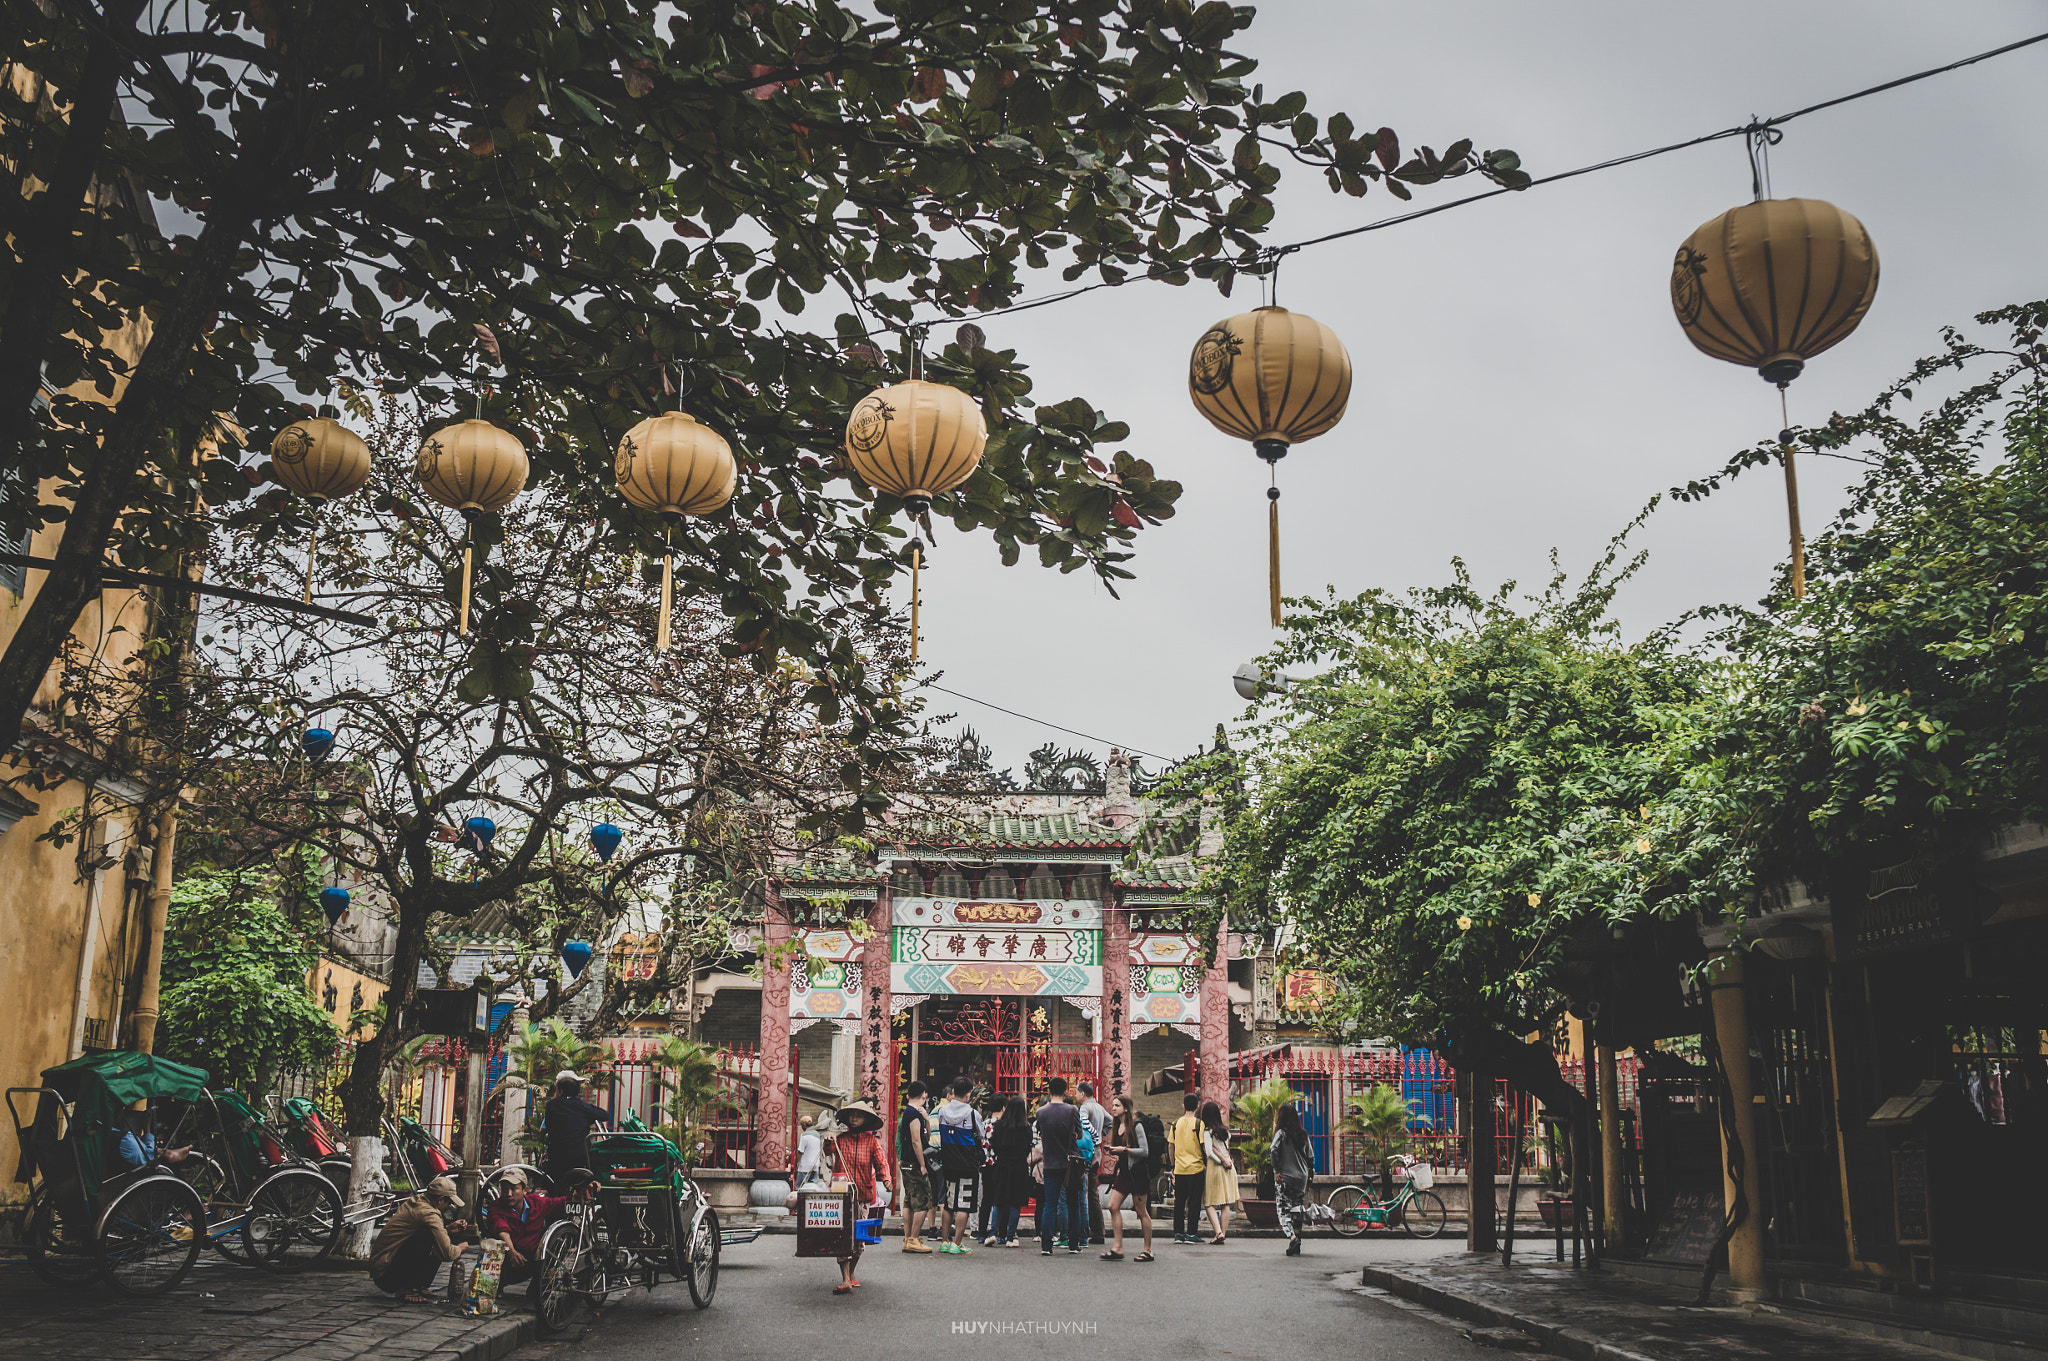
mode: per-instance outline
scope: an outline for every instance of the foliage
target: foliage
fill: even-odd
[[[109,549],[132,566],[190,547],[213,515],[231,532],[304,531],[308,508],[275,489],[253,497],[245,463],[168,457],[226,418],[260,441],[345,382],[483,414],[518,433],[535,456],[535,481],[584,488],[607,550],[653,546],[660,527],[603,488],[618,436],[666,402],[674,365],[690,369],[690,408],[735,441],[744,467],[734,507],[683,546],[683,581],[716,600],[766,672],[782,651],[847,678],[833,644],[904,567],[895,502],[854,484],[837,453],[850,404],[902,370],[884,355],[912,320],[954,318],[1016,302],[1030,272],[1229,283],[1257,257],[1279,175],[1268,150],[1322,171],[1336,191],[1395,193],[1471,172],[1526,185],[1513,153],[1403,147],[1394,131],[1311,114],[1300,92],[1265,101],[1248,60],[1226,50],[1253,12],[1214,0],[1068,0],[1050,9],[1008,0],[899,0],[857,11],[830,0],[588,4],[525,0],[369,9],[303,2],[163,8],[115,0],[101,7],[14,5],[0,58],[33,74],[0,101],[0,151],[24,188],[0,257],[0,404],[10,436],[3,461],[73,486],[60,560],[0,662],[0,746],[8,743]],[[982,471],[938,508],[963,529],[988,530],[1012,563],[1030,546],[1044,565],[1120,579],[1137,530],[1170,516],[1180,488],[1118,445],[1129,432],[1080,397],[1036,406],[1023,364],[964,330],[931,371],[979,397],[995,428]],[[524,642],[494,616],[476,643],[501,660]],[[0,533],[66,512],[13,503],[0,509]],[[844,310],[805,329],[829,291]],[[112,337],[142,311],[149,331]]]
[[[1338,1124],[1337,1132],[1340,1137],[1360,1139],[1364,1145],[1368,1166],[1377,1170],[1386,1166],[1389,1159],[1404,1151],[1409,1143],[1409,1125],[1421,1103],[1406,1101],[1396,1087],[1380,1083],[1366,1092],[1352,1094],[1347,1099],[1348,1112]]]
[[[547,1147],[542,1129],[543,1109],[552,1092],[557,1072],[572,1071],[584,1078],[588,1090],[602,1091],[610,1085],[613,1054],[610,1045],[583,1040],[568,1023],[555,1016],[530,1024],[523,1034],[511,1036],[507,1043],[508,1073],[515,1069],[525,1082],[527,1113],[519,1140],[521,1147],[536,1152]],[[509,1091],[505,1097],[509,1111],[516,1099]]]
[[[1660,638],[1624,646],[1606,612],[1612,594],[1641,560],[1618,566],[1626,533],[1575,589],[1560,572],[1520,610],[1511,583],[1490,596],[1474,590],[1460,563],[1450,587],[1295,602],[1285,642],[1261,662],[1271,675],[1291,666],[1323,666],[1315,679],[1267,694],[1246,761],[1223,749],[1188,765],[1179,792],[1205,792],[1228,818],[1223,855],[1209,873],[1238,930],[1286,922],[1298,959],[1341,980],[1339,1005],[1369,1033],[1429,1044],[1462,1065],[1501,1074],[1532,1065],[1525,1077],[1563,1087],[1547,1054],[1528,1054],[1520,1037],[1544,1031],[1579,989],[1567,950],[1574,934],[1623,918],[1643,905],[1629,861],[1638,854],[1640,810],[1660,795],[1636,753],[1657,737],[1668,710],[1700,694],[1703,668],[1672,655]]]
[[[1976,321],[2005,330],[2004,345],[1948,331],[1943,353],[1924,359],[1863,411],[1797,434],[1802,452],[1859,459],[1867,468],[1840,515],[1808,544],[1806,599],[1794,602],[1784,581],[1758,608],[1705,611],[1719,626],[1711,640],[1737,657],[1727,694],[1688,711],[1651,758],[1674,792],[1654,810],[1656,857],[1642,867],[1651,890],[1711,916],[1745,913],[1764,889],[1796,877],[1832,894],[1861,895],[1873,866],[1912,863],[1915,878],[1966,882],[1954,873],[1996,828],[2048,818],[2048,381],[2048,301],[1983,313]],[[1915,415],[1907,405],[1925,388],[1950,392]],[[1723,479],[1757,463],[1753,450],[1733,460]],[[1951,906],[1966,913],[1978,907],[1964,891]],[[1705,495],[1721,478],[1688,489]]]
[[[208,1070],[212,1086],[262,1093],[286,1070],[317,1070],[333,1059],[340,1036],[310,995],[307,977],[318,961],[317,945],[280,908],[278,877],[195,865],[173,884],[162,965],[161,1020],[157,1042],[158,1051]]]
[[[668,1121],[656,1126],[656,1131],[681,1148],[687,1165],[695,1166],[708,1139],[703,1122],[705,1116],[718,1110],[739,1109],[739,1103],[720,1085],[718,1061],[713,1050],[695,1041],[670,1035],[651,1056]]]
[[[1272,1173],[1271,1142],[1281,1109],[1303,1099],[1302,1093],[1295,1091],[1283,1078],[1272,1078],[1232,1101],[1230,1123],[1246,1131],[1237,1144],[1245,1168],[1259,1183],[1268,1180]]]

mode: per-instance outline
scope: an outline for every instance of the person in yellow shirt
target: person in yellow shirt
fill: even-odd
[[[1173,1241],[1178,1244],[1203,1242],[1200,1231],[1206,1169],[1202,1144],[1203,1127],[1197,1115],[1199,1097],[1190,1092],[1184,1098],[1184,1113],[1170,1131],[1169,1142],[1173,1155],[1175,1232]]]

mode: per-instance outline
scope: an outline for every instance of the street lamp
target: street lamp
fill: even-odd
[[[1297,680],[1265,670],[1252,663],[1246,663],[1237,668],[1232,677],[1232,685],[1238,695],[1248,701],[1256,701],[1272,691],[1292,693],[1300,684]]]

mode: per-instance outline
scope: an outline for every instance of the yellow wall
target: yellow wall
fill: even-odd
[[[353,1010],[374,1008],[390,986],[374,976],[323,956],[309,974],[308,987],[315,1004],[328,1013],[337,1031],[345,1037],[351,1034],[350,1017]],[[362,1001],[358,1006],[351,1006],[356,987],[360,987]],[[327,995],[330,985],[334,991],[334,1002],[329,1006]]]

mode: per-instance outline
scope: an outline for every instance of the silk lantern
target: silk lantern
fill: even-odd
[[[316,762],[323,761],[331,751],[335,742],[335,733],[323,727],[313,727],[306,730],[301,736],[302,748],[310,759]]]
[[[1269,464],[1269,597],[1271,621],[1276,628],[1282,623],[1278,509],[1277,464],[1293,445],[1329,432],[1344,416],[1352,386],[1352,367],[1344,346],[1331,329],[1310,317],[1269,305],[1221,321],[1204,332],[1195,345],[1190,361],[1189,391],[1197,410],[1220,431],[1252,443],[1257,456]]]
[[[488,848],[495,836],[497,829],[495,822],[488,817],[474,816],[465,820],[464,833],[461,844],[480,854]]]
[[[417,472],[423,488],[432,499],[461,513],[466,521],[458,633],[466,634],[470,606],[473,563],[474,521],[478,515],[495,512],[510,504],[524,487],[530,465],[522,443],[510,433],[482,419],[470,419],[439,429],[422,444],[417,457]]]
[[[561,947],[560,956],[572,979],[579,979],[595,953],[591,944],[581,941],[568,941]]]
[[[869,393],[854,406],[846,428],[845,449],[854,472],[871,486],[903,500],[913,519],[926,517],[934,498],[962,485],[979,466],[987,441],[987,427],[980,407],[970,395],[956,388],[917,377]],[[911,540],[912,589],[911,660],[916,662],[919,649],[919,600],[922,542]]]
[[[620,440],[615,457],[615,478],[622,494],[634,506],[659,514],[671,530],[683,516],[704,516],[723,508],[732,498],[737,483],[737,463],[728,442],[718,434],[680,410],[642,420]],[[665,535],[662,569],[661,601],[656,650],[668,651],[673,590],[672,555]]]
[[[350,902],[350,892],[337,886],[322,889],[318,896],[321,907],[331,927],[338,924],[349,908]]]
[[[593,826],[589,834],[590,844],[603,862],[609,862],[623,840],[623,833],[620,828],[607,822]]]
[[[1757,369],[1781,394],[1781,457],[1785,474],[1795,599],[1805,594],[1803,536],[1800,528],[1796,477],[1785,390],[1809,359],[1846,339],[1866,315],[1879,284],[1879,261],[1869,233],[1854,216],[1824,201],[1801,199],[1774,200],[1759,198],[1700,225],[1677,250],[1671,280],[1671,300],[1686,339],[1706,355]]]
[[[272,477],[288,489],[313,502],[314,524],[310,537],[303,601],[311,604],[315,574],[319,509],[330,499],[350,495],[362,487],[371,475],[372,458],[364,440],[334,419],[324,416],[308,417],[285,426],[275,435],[270,448]]]

